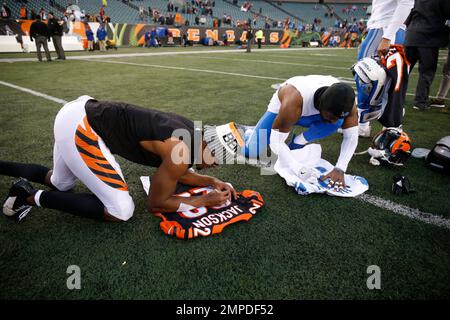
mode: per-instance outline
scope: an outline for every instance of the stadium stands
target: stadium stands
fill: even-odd
[[[212,26],[215,19],[221,20],[224,15],[229,15],[233,18],[231,26],[235,26],[240,22],[252,21],[256,16],[256,24],[251,24],[256,28],[264,28],[264,20],[267,15],[271,28],[275,28],[273,22],[278,21],[284,22],[287,17],[297,24],[298,18],[302,24],[311,24],[315,18],[322,20],[319,27],[333,27],[339,19],[346,20],[350,23],[362,19],[367,19],[366,9],[367,5],[346,3],[332,4],[328,2],[326,4],[290,2],[281,2],[273,0],[251,0],[252,6],[249,12],[241,11],[241,6],[244,0],[239,0],[235,5],[232,0],[215,0],[212,9],[213,15],[204,15],[206,21],[199,26]],[[169,16],[167,5],[170,0],[109,0],[108,5],[105,9],[105,14],[111,18],[111,22],[118,23],[155,23],[148,13],[149,8],[156,9],[164,16]],[[46,12],[53,11],[60,14],[71,4],[76,4],[89,15],[98,15],[102,4],[101,0],[29,0],[26,6],[30,14],[32,8],[37,14],[42,6]],[[194,14],[188,14],[183,8],[182,1],[172,0],[178,11],[170,13],[174,16],[177,12],[182,15],[182,24],[187,20],[190,26],[196,25],[196,16],[201,17],[201,12]],[[9,3],[13,19],[19,18],[20,2],[15,0]],[[145,11],[144,19],[139,17],[139,9],[141,5]],[[334,16],[330,17],[330,9],[335,12]]]

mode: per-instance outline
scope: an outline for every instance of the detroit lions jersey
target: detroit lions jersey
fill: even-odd
[[[340,81],[336,78],[331,76],[315,75],[309,75],[307,76],[299,76],[293,77],[285,81],[281,86],[289,84],[295,87],[299,91],[302,96],[303,100],[303,104],[301,117],[308,117],[313,115],[317,115],[321,112],[314,106],[314,96],[317,90],[322,87],[329,86]],[[274,95],[268,107],[268,111],[275,113],[278,113],[281,105],[281,103],[278,97],[278,90]]]
[[[398,29],[401,28],[405,29],[404,23],[414,5],[414,0],[372,0],[372,9],[371,16],[367,24],[369,29],[383,29],[383,37],[388,39],[393,40]]]

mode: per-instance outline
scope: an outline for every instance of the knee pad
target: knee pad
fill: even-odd
[[[52,174],[50,178],[50,181],[53,186],[59,191],[65,192],[70,190],[73,189],[76,183],[76,180],[70,181],[69,180],[65,181],[61,181],[60,179],[56,178],[54,174]]]
[[[127,198],[119,199],[117,199],[116,203],[114,203],[113,207],[107,207],[108,213],[113,216],[120,220],[125,221],[129,220],[133,215],[135,207],[134,203],[131,197],[130,198],[129,194]]]

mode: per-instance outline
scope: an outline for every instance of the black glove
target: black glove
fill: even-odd
[[[408,178],[399,174],[397,174],[391,179],[393,179],[392,188],[392,193],[396,195],[406,194],[410,194],[416,191],[411,188],[411,184]]]

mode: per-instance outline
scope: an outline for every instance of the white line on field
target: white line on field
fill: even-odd
[[[66,59],[71,60],[86,60],[93,59],[116,58],[141,57],[154,56],[182,55],[200,54],[211,53],[245,53],[246,51],[242,49],[229,49],[227,50],[210,50],[188,51],[168,51],[154,52],[134,53],[112,54],[85,55],[83,56],[67,56]],[[300,51],[308,51],[325,50],[322,48],[291,48],[287,49],[275,48],[273,49],[260,49],[252,51],[254,52],[276,52],[283,51],[281,52]],[[5,62],[9,63],[16,62],[37,62],[37,58],[2,58],[0,62]],[[333,50],[340,50],[338,49],[330,49]]]
[[[430,213],[423,212],[418,209],[411,208],[407,206],[398,204],[382,198],[375,196],[367,194],[362,195],[357,197],[357,199],[370,204],[394,213],[408,217],[425,223],[434,225],[440,227],[446,228],[450,230],[450,220],[434,215]],[[63,104],[67,103],[67,101],[45,94],[26,88],[2,81],[0,81],[0,84],[12,88],[49,100],[55,102]]]
[[[237,73],[228,72],[211,70],[181,67],[169,66],[151,64],[147,64],[127,62],[120,61],[102,60],[99,61],[95,60],[85,60],[88,61],[104,63],[121,64],[128,65],[139,66],[164,69],[179,70],[198,72],[226,75],[244,77],[254,78],[261,79],[276,80],[283,81],[286,79],[281,78],[252,75]]]
[[[445,228],[450,229],[450,220],[434,215],[430,213],[423,212],[417,209],[414,209],[407,206],[398,204],[388,200],[375,196],[367,194],[364,194],[356,198],[360,200],[378,207],[410,218],[416,220],[429,224]]]
[[[58,103],[62,104],[66,104],[68,102],[66,101],[40,92],[34,91],[34,90],[19,86],[7,82],[1,81],[0,80],[0,84],[18,90],[31,94],[35,96],[41,97],[48,100]]]
[[[287,62],[275,61],[266,60],[248,59],[227,58],[215,57],[200,57],[203,59],[211,59],[218,60],[248,62],[266,63],[268,64],[289,65],[299,66],[314,67],[321,67],[330,69],[347,70],[349,71],[351,69],[348,67],[341,67],[333,66],[321,65],[302,63]]]
[[[239,73],[235,73],[220,71],[204,69],[189,68],[183,67],[168,66],[151,64],[137,63],[127,62],[121,61],[101,60],[97,60],[83,59],[86,61],[106,63],[119,64],[149,67],[166,69],[179,70],[199,72],[217,74],[235,76],[245,77],[252,78],[274,80],[283,81],[288,80],[283,78],[272,77],[252,75]],[[341,77],[336,77],[343,82],[348,83],[353,85],[355,81],[351,78]],[[347,70],[349,68],[341,67],[329,67],[327,68],[343,69]],[[264,60],[252,60],[250,61],[268,62]],[[415,96],[411,93],[407,93],[408,96]],[[243,59],[232,59],[235,60],[239,60],[248,61]],[[299,65],[301,64],[291,63],[294,65]],[[450,98],[443,98],[446,100],[450,100]],[[278,63],[276,62],[269,62],[271,63]],[[270,50],[276,50],[275,48]],[[316,67],[320,67],[318,64]],[[287,64],[285,63],[280,63],[281,64]],[[312,66],[311,64],[307,66]]]

